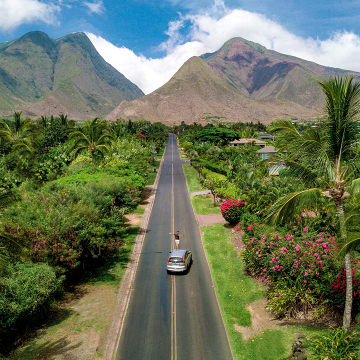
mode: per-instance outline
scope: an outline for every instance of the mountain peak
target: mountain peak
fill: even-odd
[[[9,45],[17,44],[22,45],[26,45],[30,43],[34,44],[41,47],[45,49],[51,49],[55,47],[55,43],[54,40],[49,37],[46,33],[39,31],[32,31],[25,34],[21,37],[18,39],[14,41],[9,43]]]
[[[143,95],[142,91],[103,59],[97,51],[85,33],[73,33],[56,40],[51,39],[47,34],[39,31],[34,31],[28,33],[16,40],[0,45],[0,87],[2,92],[0,102],[0,114],[7,114],[15,110],[22,110],[24,115],[32,116],[41,115],[56,115],[61,112],[78,119],[91,117],[106,114],[122,100],[131,100]]]
[[[250,51],[251,52],[255,51],[260,54],[264,54],[268,51],[265,47],[259,44],[245,39],[240,37],[235,37],[225,42],[222,47],[218,50],[212,53],[207,53],[200,56],[202,59],[207,60],[215,56],[228,57],[229,53]]]

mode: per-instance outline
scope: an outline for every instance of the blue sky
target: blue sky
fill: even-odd
[[[82,31],[90,32],[103,37],[117,46],[124,46],[147,56],[161,56],[157,46],[167,39],[166,31],[168,27],[168,23],[177,19],[179,14],[200,13],[213,6],[214,0],[105,0],[101,1],[91,0],[87,1],[75,0],[52,1],[38,0],[38,2],[57,6],[59,10],[55,12],[55,19],[48,24],[41,20],[35,18],[18,26],[0,30],[0,42],[11,40],[29,31],[40,30],[47,32],[51,37],[58,38],[71,32]],[[233,9],[239,8],[253,12],[257,12],[281,24],[290,31],[298,36],[325,39],[329,37],[335,32],[344,30],[360,34],[360,1],[306,0],[297,1],[291,0],[230,0],[225,2],[226,7]],[[92,11],[86,4],[98,4],[98,12]],[[0,0],[0,10],[2,2],[17,2],[17,0]]]
[[[290,0],[160,0],[0,0],[0,42],[12,40],[29,31],[38,30],[44,31],[54,38],[60,37],[72,32],[84,31],[104,58],[147,93],[166,82],[189,57],[217,49],[228,39],[235,36],[242,36],[275,50],[304,58],[327,65],[360,71],[359,57],[360,53],[360,1],[324,0],[313,1],[307,0],[298,1]]]

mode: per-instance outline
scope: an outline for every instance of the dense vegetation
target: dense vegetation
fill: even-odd
[[[267,288],[268,308],[279,317],[293,318],[305,316],[339,323],[343,315],[344,335],[360,309],[360,282],[358,249],[360,228],[358,220],[359,208],[359,131],[358,121],[360,94],[359,85],[350,78],[337,78],[322,84],[327,100],[328,117],[315,123],[304,123],[300,124],[283,121],[276,122],[266,129],[261,124],[223,124],[202,126],[195,124],[189,126],[181,125],[174,129],[179,136],[181,145],[199,174],[201,183],[214,195],[214,203],[220,204],[225,218],[231,225],[237,222],[227,214],[237,213],[238,202],[244,202],[236,229],[244,232],[243,237],[245,248],[243,255],[247,273],[263,281]],[[261,131],[276,134],[275,141],[267,139],[268,145],[276,146],[277,152],[264,161],[257,152],[260,148],[252,144],[234,147],[227,145],[234,138],[233,132],[237,133],[237,138],[256,138]]]
[[[127,230],[124,216],[135,209],[140,202],[144,187],[153,181],[160,153],[167,139],[168,129],[163,125],[158,123],[122,121],[108,123],[96,118],[79,125],[62,115],[56,118],[41,117],[37,122],[22,118],[20,113],[14,113],[14,120],[0,120],[0,200],[1,210],[0,233],[0,340],[1,352],[5,351],[22,329],[40,321],[47,313],[51,303],[68,286],[90,272],[110,257],[114,257],[121,249]]]

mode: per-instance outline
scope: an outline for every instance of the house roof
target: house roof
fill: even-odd
[[[242,138],[242,139],[231,141],[230,144],[248,144],[255,143],[255,145],[266,145],[266,142],[263,141],[258,139],[252,138]]]
[[[264,133],[260,134],[259,133],[259,138],[262,139],[269,139],[273,140],[274,138],[274,136],[270,134]]]
[[[266,146],[263,148],[259,150],[257,150],[257,153],[261,154],[264,153],[276,153],[277,151],[277,149],[273,146],[269,145],[271,146]]]

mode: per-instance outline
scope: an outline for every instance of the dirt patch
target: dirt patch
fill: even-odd
[[[143,214],[133,213],[131,214],[127,214],[125,218],[126,218],[126,223],[132,226],[140,226]]]
[[[241,254],[241,252],[245,251],[245,245],[242,240],[242,237],[244,233],[243,231],[238,231],[232,230],[232,234],[233,234],[232,238],[232,242],[234,246],[234,248],[238,255],[239,257]]]
[[[273,329],[278,328],[282,325],[281,321],[275,319],[272,314],[265,309],[266,303],[266,299],[262,299],[251,303],[246,306],[246,309],[250,312],[251,318],[251,326],[247,327],[244,327],[234,324],[235,330],[241,333],[244,340],[247,340],[252,337],[263,332],[268,329]]]
[[[211,225],[219,223],[226,223],[226,222],[222,216],[221,214],[214,214],[202,215],[196,214],[197,219],[200,226],[207,225]]]
[[[50,317],[49,322],[43,329],[39,329],[36,334],[34,339],[18,350],[9,358],[13,360],[18,359],[31,360],[29,359],[50,360],[89,360],[100,358],[102,351],[105,333],[111,321],[117,297],[115,287],[107,285],[78,285],[75,289],[72,297],[69,293],[65,300],[59,304]]]

